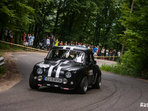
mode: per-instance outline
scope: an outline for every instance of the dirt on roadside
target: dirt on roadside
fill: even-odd
[[[3,54],[3,56],[5,59],[5,64],[7,68],[7,73],[2,76],[0,76],[0,92],[6,91],[7,90],[12,87],[16,84],[21,80],[21,75],[17,70],[17,69],[14,59],[12,57],[12,53],[11,52],[7,52]]]

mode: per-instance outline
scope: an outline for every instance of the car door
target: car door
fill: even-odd
[[[95,76],[94,74],[96,73],[94,72],[95,70],[94,66],[95,67],[94,61],[93,54],[92,52],[89,52],[88,57],[88,80],[89,84],[92,84],[94,80]]]

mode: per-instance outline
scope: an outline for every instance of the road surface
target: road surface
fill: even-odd
[[[49,89],[45,88],[38,91],[29,89],[29,85],[28,82],[29,76],[35,63],[36,63],[43,60],[44,59],[46,54],[32,53],[15,53],[12,57],[16,59],[16,63],[19,71],[22,75],[22,80],[16,85],[10,89],[4,92],[0,93],[0,111],[148,111],[148,107],[140,107],[140,104],[148,103],[148,82],[146,81],[130,77],[117,75],[112,73],[104,72],[102,74],[102,85],[101,89],[92,89],[88,90],[87,94],[84,95],[80,94],[75,93],[77,92],[66,91],[55,89]]]

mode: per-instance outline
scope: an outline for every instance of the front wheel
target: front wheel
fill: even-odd
[[[81,82],[79,86],[79,92],[82,94],[86,94],[86,93],[88,89],[88,81],[87,77],[84,77]]]
[[[37,85],[37,81],[33,79],[35,78],[34,77],[32,73],[31,74],[29,80],[29,85],[31,89],[38,89],[40,87]]]

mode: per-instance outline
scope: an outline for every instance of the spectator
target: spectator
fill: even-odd
[[[53,42],[54,42],[53,38],[53,34],[50,38],[50,44],[49,49],[50,47],[49,51],[53,46]]]
[[[67,43],[67,40],[64,44],[65,46],[69,45]],[[62,45],[62,44],[61,43],[61,45]]]
[[[81,47],[81,44],[79,42],[77,46],[80,47]]]
[[[7,28],[5,31],[4,37],[5,41],[9,41],[10,37],[10,32]]]
[[[63,41],[61,41],[60,44],[60,46],[63,46]],[[67,46],[67,43],[66,44]]]
[[[10,36],[10,43],[14,42],[13,41],[13,33],[11,31]]]
[[[98,49],[97,52],[98,57],[100,55],[100,51],[99,46],[97,46]]]
[[[112,59],[114,62],[116,54],[116,50],[114,49],[112,53],[113,58]]]
[[[33,47],[35,37],[33,32],[32,37],[32,45]]]
[[[53,46],[52,47],[56,46],[55,45],[56,38],[57,37],[53,36],[53,45],[52,43]]]
[[[25,42],[25,46],[28,46],[29,44],[29,34],[27,35],[26,33]]]
[[[102,46],[101,53],[102,59],[104,59],[105,48],[103,47]]]
[[[120,49],[117,53],[118,57],[118,62],[120,62],[120,58],[121,54]]]
[[[96,45],[93,49],[94,55],[95,56],[97,56],[97,51],[98,49]]]
[[[34,38],[35,38],[33,33],[32,36],[30,33],[30,44],[28,45],[33,46]]]
[[[112,60],[112,51],[110,49],[109,54],[109,60]]]
[[[49,50],[50,42],[50,36],[49,38],[47,34],[46,44],[47,46],[47,50]]]
[[[106,55],[105,53],[106,59],[110,59],[108,58],[109,54],[109,51],[110,50],[106,49]]]
[[[25,31],[22,37],[22,44],[25,45],[25,40],[26,34]]]
[[[59,44],[58,38],[57,40],[56,38],[55,45],[56,46],[60,45]]]

